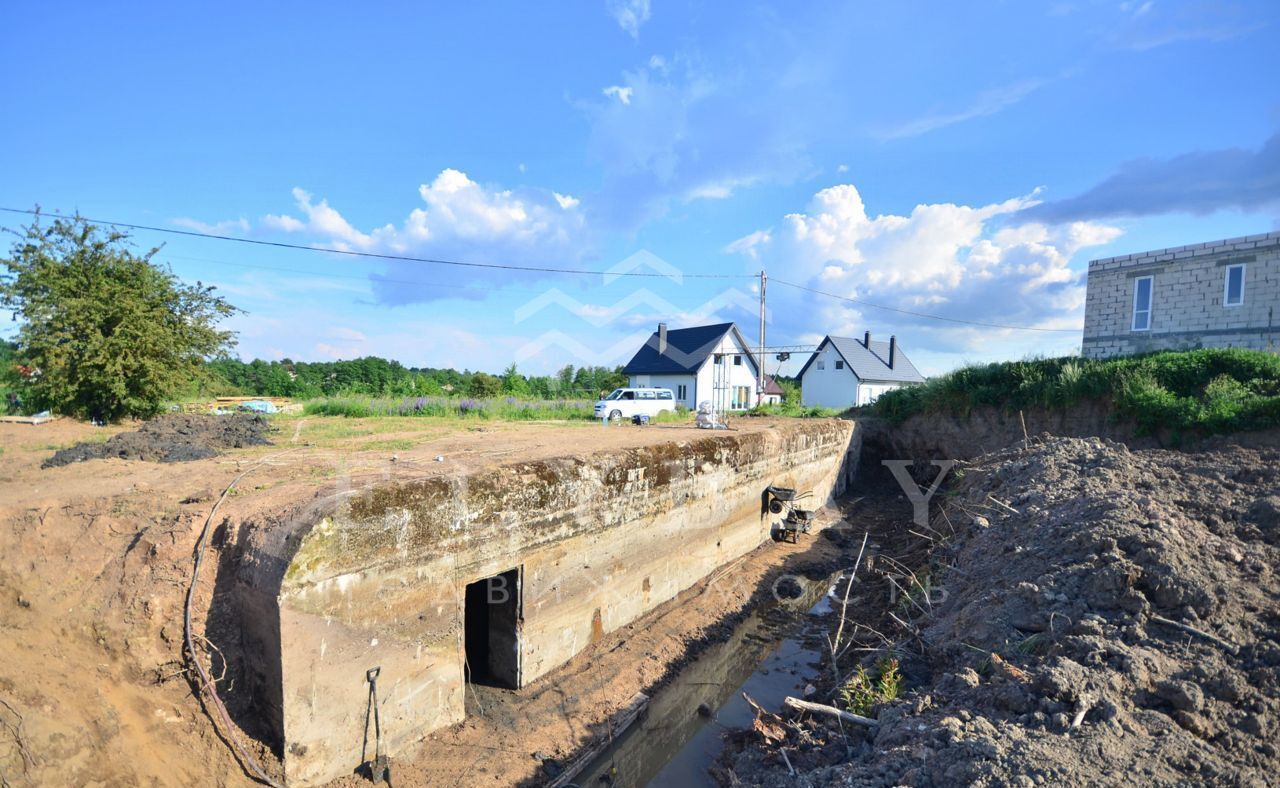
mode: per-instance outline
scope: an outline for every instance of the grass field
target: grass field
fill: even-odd
[[[593,402],[584,400],[560,400],[530,401],[512,397],[491,399],[427,397],[383,398],[359,397],[335,397],[310,400],[304,404],[304,413],[308,415],[344,416],[354,418],[387,417],[430,417],[452,419],[519,421],[548,420],[577,421],[594,421]]]

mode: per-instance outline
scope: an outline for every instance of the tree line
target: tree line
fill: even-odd
[[[326,362],[305,362],[286,359],[270,362],[258,359],[248,362],[226,357],[208,363],[216,391],[254,396],[309,398],[340,395],[397,396],[465,396],[482,398],[508,396],[536,399],[593,398],[604,392],[627,384],[627,377],[619,367],[565,365],[554,375],[523,375],[514,363],[497,375],[480,371],[407,367],[396,361],[370,356],[356,359]]]

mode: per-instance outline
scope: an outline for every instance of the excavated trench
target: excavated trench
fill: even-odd
[[[829,594],[839,576],[839,572],[824,580],[790,576],[778,586],[778,595],[767,600],[734,626],[729,638],[708,648],[655,693],[645,716],[621,735],[574,780],[580,786],[612,785],[622,788],[633,786],[716,786],[709,770],[722,748],[721,733],[727,728],[750,727],[753,713],[741,694],[745,692],[760,703],[778,706],[786,695],[802,695],[807,673],[822,655],[811,641],[821,626],[820,616],[830,608]]]

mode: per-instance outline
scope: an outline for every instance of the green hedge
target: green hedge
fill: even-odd
[[[1063,408],[1087,401],[1109,401],[1115,419],[1134,423],[1139,434],[1149,434],[1162,427],[1178,432],[1193,430],[1221,433],[1280,426],[1280,354],[1238,349],[1199,349],[1102,360],[1069,357],[996,363],[962,368],[918,386],[894,390],[883,395],[867,410],[896,424],[918,413],[935,412],[963,415],[981,406],[1018,410],[1031,407]]]

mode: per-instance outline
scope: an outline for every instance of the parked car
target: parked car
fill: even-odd
[[[629,419],[637,415],[645,415],[653,417],[664,411],[675,412],[676,404],[672,390],[663,388],[618,388],[595,404],[594,411],[596,418],[602,419],[607,416],[610,420]]]

